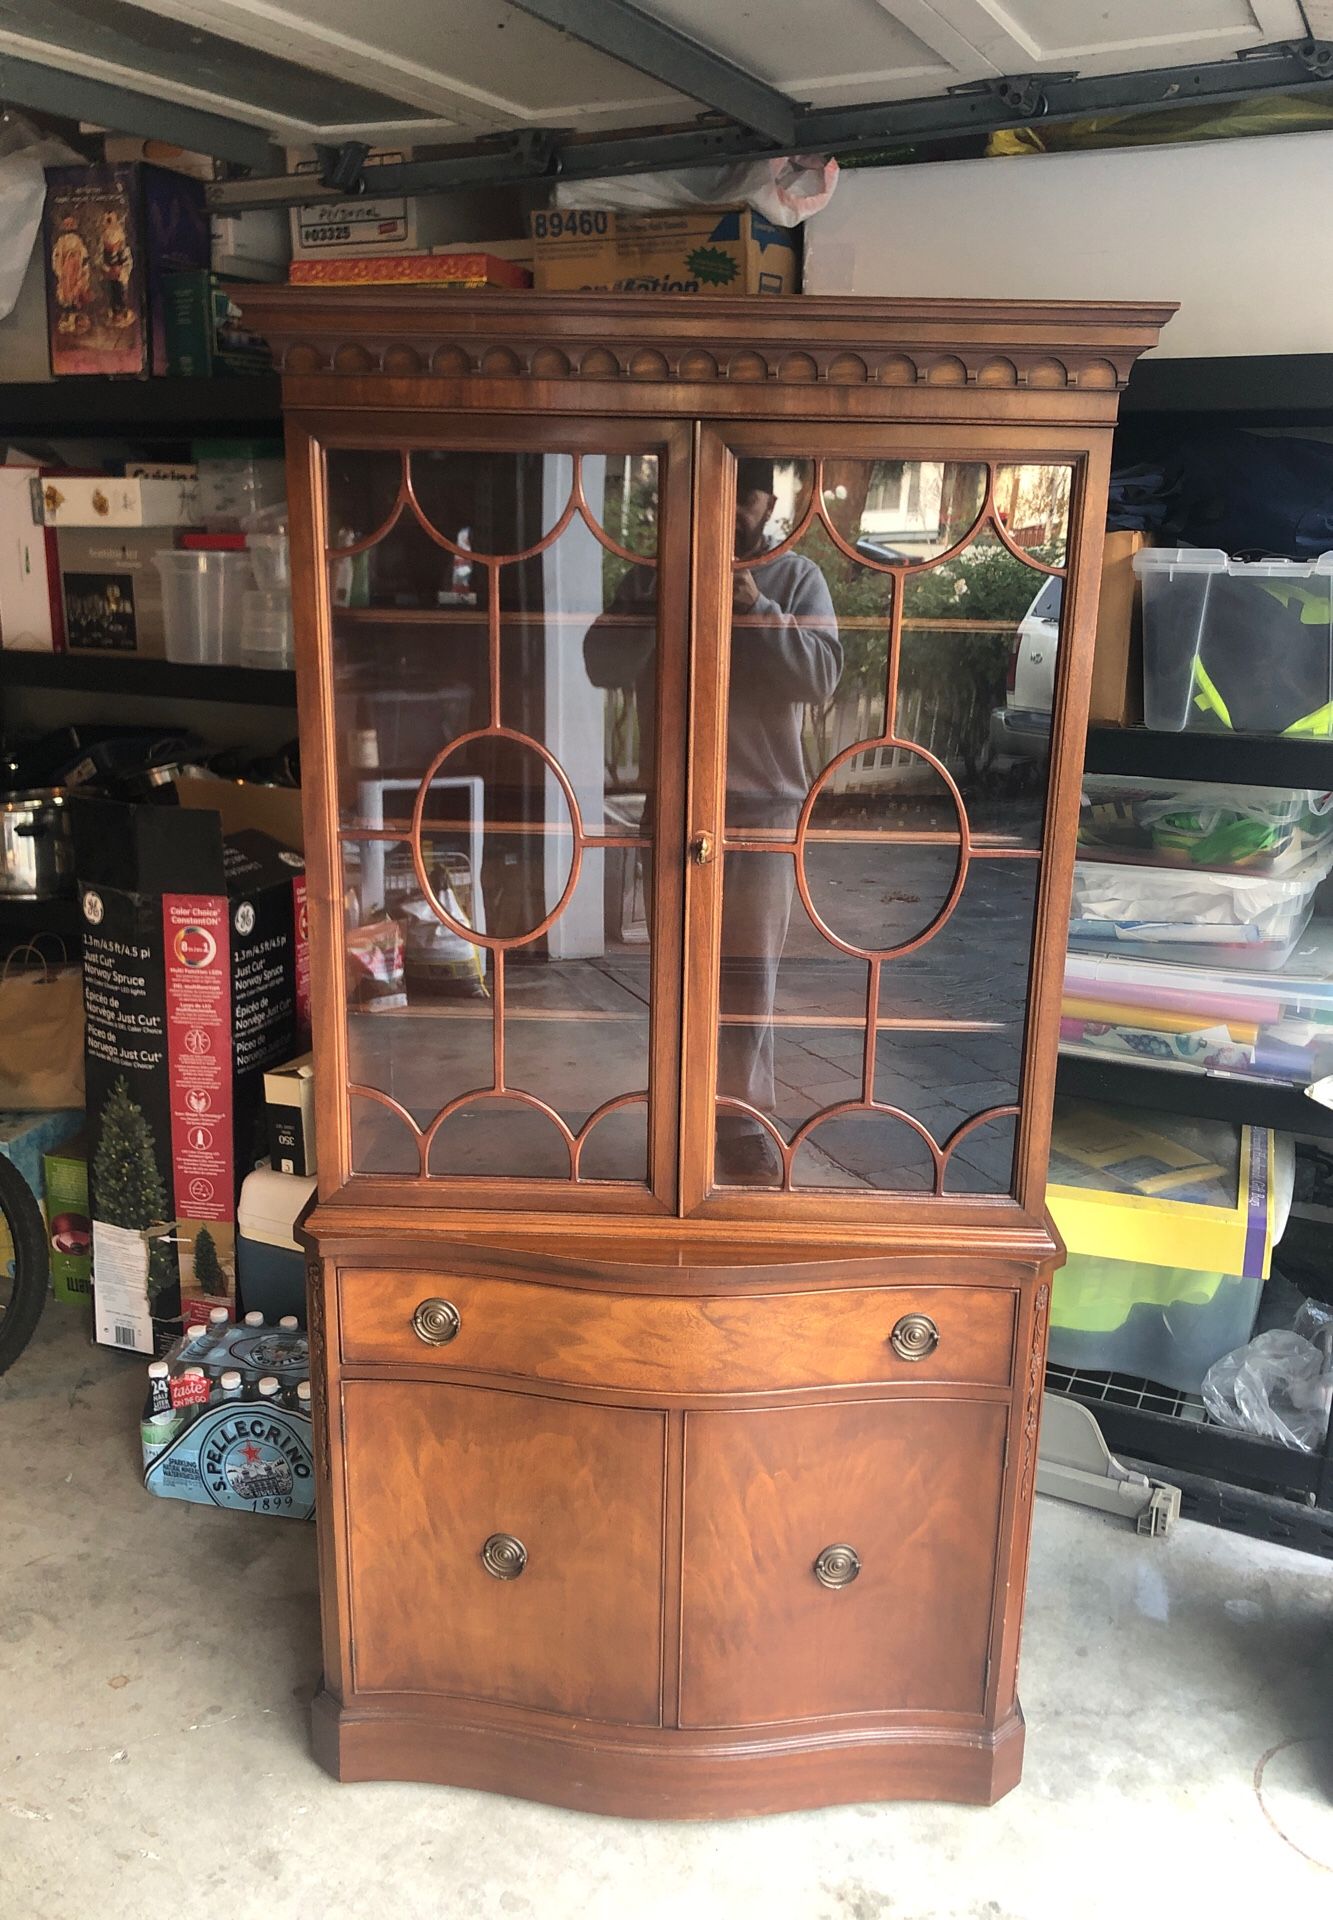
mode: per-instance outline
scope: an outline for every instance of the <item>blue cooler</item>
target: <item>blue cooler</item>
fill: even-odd
[[[251,1172],[242,1184],[238,1207],[236,1249],[238,1290],[241,1312],[261,1311],[267,1323],[274,1324],[283,1316],[294,1315],[305,1325],[305,1255],[296,1238],[295,1226],[314,1194],[317,1180],[263,1168]]]

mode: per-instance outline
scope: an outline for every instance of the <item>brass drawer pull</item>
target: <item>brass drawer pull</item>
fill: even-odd
[[[848,1544],[835,1544],[827,1547],[819,1554],[813,1565],[814,1574],[821,1584],[830,1589],[839,1589],[848,1585],[857,1578],[861,1570],[861,1562],[855,1550]]]
[[[889,1337],[889,1343],[897,1357],[907,1361],[918,1361],[928,1356],[939,1344],[939,1330],[934,1321],[926,1314],[912,1313],[902,1317],[895,1325]]]
[[[498,1533],[488,1537],[481,1550],[482,1564],[487,1573],[499,1580],[509,1581],[519,1578],[527,1565],[527,1552],[521,1541],[509,1534]]]
[[[412,1330],[423,1343],[434,1346],[446,1345],[455,1338],[461,1328],[461,1318],[455,1306],[447,1300],[440,1298],[430,1298],[419,1303],[412,1315]]]

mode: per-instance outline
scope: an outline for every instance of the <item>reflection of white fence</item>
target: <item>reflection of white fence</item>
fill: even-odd
[[[1003,682],[997,672],[1003,655],[1002,638],[1014,634],[1013,624],[996,622],[911,623],[947,638],[960,633],[994,635],[996,643],[997,682],[984,675],[966,678],[950,671],[932,675],[929,685],[911,685],[907,675],[899,686],[894,732],[923,747],[957,776],[974,769],[985,759],[992,708],[1003,699]],[[823,767],[858,741],[877,735],[882,729],[882,695],[862,687],[838,693],[824,710],[807,714],[806,741],[811,768]],[[880,792],[921,782],[923,767],[919,757],[901,747],[877,746],[846,759],[829,782],[832,792]]]

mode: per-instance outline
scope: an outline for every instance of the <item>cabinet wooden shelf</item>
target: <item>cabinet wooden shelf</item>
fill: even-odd
[[[990,1801],[1017,1781],[1023,1743],[1016,1674],[1054,1241],[1043,1196],[1109,433],[1128,370],[1168,316],[1163,308],[914,301],[692,299],[255,289],[246,306],[282,361],[289,446],[312,491],[294,509],[321,1156],[319,1203],[306,1224],[320,1460],[324,1680],[314,1711],[316,1754],[337,1775],[464,1783],[617,1814],[706,1816],[907,1795]],[[1042,579],[1057,555],[1065,581],[1051,757],[1024,788],[996,794],[980,774],[1008,629],[929,617],[918,591],[953,605],[953,572],[1000,547]],[[488,567],[496,609],[327,608],[332,542],[357,549],[378,592],[433,592],[456,564]],[[608,564],[607,528],[652,528],[656,572]],[[428,629],[468,629],[457,651],[416,642]],[[968,651],[915,643],[918,633],[954,628]],[[441,997],[467,971],[486,998]]]

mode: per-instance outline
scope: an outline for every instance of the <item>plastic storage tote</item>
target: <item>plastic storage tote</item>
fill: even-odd
[[[166,550],[153,555],[162,580],[165,651],[169,661],[188,664],[239,664],[244,595],[253,587],[253,571],[248,553],[241,551],[192,551]]]
[[[1112,776],[1085,776],[1078,832],[1079,858],[1262,874],[1287,873],[1333,840],[1333,793],[1272,787],[1234,787],[1221,784]]]
[[[1216,1360],[1250,1339],[1264,1282],[1260,1279],[1147,1265],[1072,1253],[1053,1278],[1048,1359],[1057,1366],[1142,1377],[1182,1392],[1198,1393],[1205,1373]]]
[[[1309,563],[1284,560],[1236,562],[1219,549],[1146,549],[1135,554],[1133,563],[1142,593],[1145,724],[1161,731],[1201,730],[1333,737],[1333,551]]]
[[[1076,862],[1069,937],[1071,947],[1198,965],[1268,971],[1283,966],[1311,918],[1316,891],[1333,864],[1333,845],[1326,844],[1288,874],[1270,875],[1198,871],[1185,875],[1177,869],[1080,859]]]

